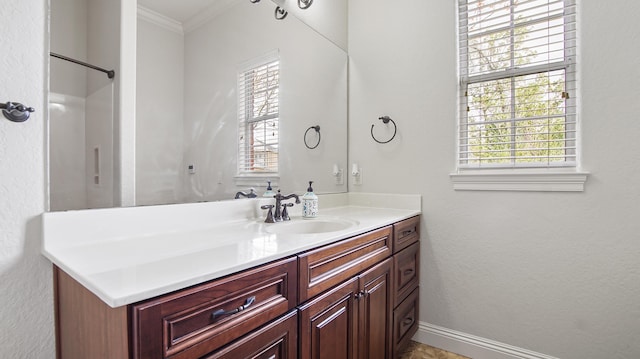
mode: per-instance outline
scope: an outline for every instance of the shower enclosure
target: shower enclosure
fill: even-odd
[[[49,185],[50,211],[110,207],[114,206],[114,172],[116,167],[114,159],[115,103],[116,74],[103,70],[99,65],[111,70],[117,66],[108,56],[102,56],[108,43],[98,30],[102,26],[109,26],[109,18],[102,15],[105,6],[109,6],[109,2],[92,0],[51,0],[51,43],[49,98]]]

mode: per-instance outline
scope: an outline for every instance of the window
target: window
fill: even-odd
[[[257,174],[266,175],[276,175],[278,171],[279,117],[279,60],[275,57],[267,60],[263,59],[259,65],[251,67],[247,70],[240,71],[238,75],[238,108],[239,130],[238,175],[245,175]]]
[[[576,49],[575,0],[459,0],[459,31],[461,106],[458,139],[458,169],[474,169],[576,167],[577,159],[576,76]]]

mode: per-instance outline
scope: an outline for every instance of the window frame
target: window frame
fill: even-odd
[[[466,26],[468,20],[460,13],[462,8],[468,4],[468,0],[459,0],[457,4],[458,14],[457,23],[458,32],[459,88],[459,113],[456,120],[456,172],[449,175],[455,190],[528,191],[583,191],[588,173],[579,170],[580,157],[579,126],[577,112],[578,91],[577,84],[577,53],[576,34],[572,37],[566,34],[577,31],[576,0],[563,0],[563,17],[573,19],[564,23],[564,59],[548,64],[520,67],[512,67],[505,71],[468,75],[468,48],[469,35],[460,26]],[[565,133],[575,133],[572,137],[564,140],[575,143],[574,161],[558,163],[530,163],[518,164],[514,157],[510,163],[502,165],[473,165],[465,164],[462,154],[465,144],[462,139],[462,134],[468,123],[468,103],[467,93],[469,85],[495,80],[506,79],[512,83],[520,76],[545,72],[549,74],[560,69],[565,71],[565,91],[571,95],[565,100],[565,108],[574,108],[572,112],[565,113]],[[513,30],[521,25],[512,21],[503,28]],[[509,98],[513,103],[516,99],[513,86]],[[510,148],[514,151],[518,142],[512,139]],[[516,121],[512,109],[511,120]],[[513,58],[513,51],[509,58]]]
[[[238,132],[237,137],[238,140],[236,161],[236,175],[234,178],[236,184],[244,186],[258,186],[263,185],[267,181],[271,181],[273,185],[277,185],[279,178],[279,153],[276,154],[277,158],[275,162],[276,170],[247,170],[245,164],[251,160],[248,156],[247,144],[242,141],[248,137],[250,129],[248,124],[276,119],[277,123],[278,135],[277,143],[279,146],[280,118],[280,107],[281,101],[279,91],[281,78],[280,73],[281,68],[278,49],[246,62],[238,66],[237,77],[237,94],[238,98],[237,103]],[[277,113],[272,113],[257,117],[252,117],[251,114],[253,113],[251,100],[252,96],[248,92],[245,85],[240,84],[242,83],[246,84],[248,73],[260,68],[271,65],[277,62],[278,86],[278,98],[277,103],[278,109]]]

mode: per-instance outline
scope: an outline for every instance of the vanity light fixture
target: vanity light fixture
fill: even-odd
[[[314,0],[298,0],[298,4],[299,8],[304,9],[302,10],[307,9],[312,5],[313,1]]]
[[[276,20],[284,20],[288,14],[288,13],[285,9],[280,7],[281,6],[277,6],[275,10],[275,16]]]

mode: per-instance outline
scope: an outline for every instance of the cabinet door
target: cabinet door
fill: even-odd
[[[359,358],[364,359],[380,359],[391,358],[392,348],[391,336],[392,330],[391,322],[392,314],[392,281],[391,277],[392,269],[392,260],[389,258],[358,276],[360,280],[359,307]]]
[[[357,359],[357,348],[358,310],[357,305],[358,277],[346,281],[325,293],[313,299],[299,308],[300,324],[300,359]]]
[[[297,311],[293,311],[277,320],[237,340],[231,344],[203,358],[204,359],[238,359],[242,358],[249,359],[297,359],[297,342],[298,320]]]

